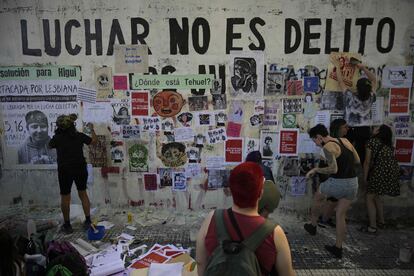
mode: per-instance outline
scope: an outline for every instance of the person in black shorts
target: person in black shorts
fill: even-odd
[[[62,115],[57,118],[55,134],[49,143],[49,148],[56,148],[57,154],[58,176],[61,198],[61,208],[63,215],[64,223],[61,229],[65,234],[69,234],[73,232],[70,222],[70,213],[71,191],[72,183],[75,182],[86,219],[84,223],[85,228],[89,228],[91,223],[90,212],[90,202],[86,191],[88,174],[86,162],[83,153],[83,144],[89,145],[97,143],[97,138],[92,124],[89,124],[92,138],[87,135],[77,131],[74,123],[78,117],[75,113],[70,115]]]

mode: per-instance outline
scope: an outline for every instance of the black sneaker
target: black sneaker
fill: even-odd
[[[61,227],[61,233],[62,231],[65,235],[72,234],[74,231],[71,225],[63,224]]]
[[[329,252],[336,258],[342,258],[342,248],[335,247],[337,246],[335,245],[331,245],[333,246],[327,245],[325,245],[325,249]]]
[[[311,223],[307,223],[305,224],[304,225],[304,229],[311,235],[316,235],[316,233],[317,227],[312,225]]]

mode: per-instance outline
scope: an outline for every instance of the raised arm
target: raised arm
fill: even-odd
[[[366,66],[361,63],[358,63],[356,66],[361,70],[364,72],[367,77],[371,82],[372,86],[372,92],[375,93],[377,85],[376,80],[376,75],[369,70]]]
[[[91,145],[95,145],[98,141],[97,135],[96,134],[94,130],[94,125],[92,123],[88,123],[88,127],[90,128],[91,132],[91,139],[92,137]]]

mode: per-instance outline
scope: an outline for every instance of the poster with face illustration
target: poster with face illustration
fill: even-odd
[[[110,67],[101,67],[95,69],[95,82],[97,90],[96,93],[96,99],[99,100],[107,100],[110,96],[112,93],[113,83],[112,72],[112,68]]]
[[[188,163],[199,163],[200,161],[200,148],[195,147],[191,147],[187,149],[187,151]]]
[[[177,118],[180,123],[183,127],[191,127],[191,123],[193,118],[193,114],[188,112],[184,112],[180,114],[179,114]]]
[[[357,67],[350,62],[351,58],[354,58],[361,61],[361,55],[356,53],[347,53],[342,52],[338,53],[332,53],[329,55],[333,58],[338,59],[340,64],[340,68],[336,68],[331,62],[329,62],[327,76],[325,84],[325,90],[340,92],[343,92],[337,80],[337,73],[340,71],[342,74],[344,83],[347,88],[353,91],[357,90],[356,89],[356,84],[359,77],[359,71]]]
[[[263,159],[273,159],[275,155],[276,156],[278,148],[279,134],[278,132],[272,131],[262,130],[260,136],[260,143],[261,145],[260,149],[262,156]]]
[[[189,110],[192,111],[197,111],[208,110],[208,97],[206,96],[191,96],[193,97],[188,97]]]
[[[184,102],[183,98],[181,94],[175,91],[171,91],[165,90],[167,91],[163,91],[159,92],[154,96],[152,101],[153,107],[155,111],[159,116],[164,117],[170,117],[174,116],[180,112],[184,104]]]
[[[215,110],[219,110],[226,109],[227,107],[227,105],[226,94],[214,94],[212,95],[212,99],[213,109]]]
[[[186,191],[187,189],[187,184],[185,172],[173,172],[173,188],[172,186],[173,191]]]
[[[231,76],[230,95],[237,98],[254,98],[263,97],[264,75],[264,52],[240,52],[234,51],[230,53],[230,72]]]
[[[148,149],[146,145],[142,144],[129,144],[128,147],[129,167],[131,172],[147,172],[148,170]]]
[[[213,83],[211,90],[210,89],[211,94],[222,94],[223,89],[222,86],[222,80],[220,79],[215,79],[214,78]]]
[[[187,162],[186,147],[184,144],[176,142],[173,142],[162,145],[161,152],[161,156],[159,156],[163,164],[167,167],[177,167],[182,166]]]

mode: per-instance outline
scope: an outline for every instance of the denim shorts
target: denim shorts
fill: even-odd
[[[320,192],[325,195],[329,197],[333,197],[337,199],[346,198],[344,199],[352,200],[356,199],[357,195],[358,187],[358,177],[339,179],[341,178],[334,178],[330,177],[329,179],[324,182],[320,184]]]

